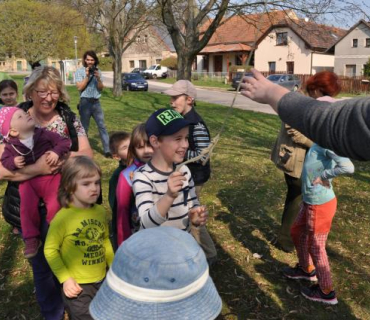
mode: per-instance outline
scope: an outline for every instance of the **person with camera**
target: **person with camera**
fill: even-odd
[[[75,79],[77,88],[80,92],[79,113],[82,124],[87,134],[89,128],[90,118],[93,117],[97,125],[102,142],[105,158],[112,158],[109,147],[109,136],[104,121],[104,114],[99,101],[101,94],[101,92],[104,87],[101,77],[101,72],[98,68],[99,60],[95,52],[91,50],[85,52],[83,56],[83,67],[76,70]]]

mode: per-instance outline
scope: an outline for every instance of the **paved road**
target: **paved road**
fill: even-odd
[[[228,106],[230,106],[235,94],[235,91],[226,91],[211,89],[201,88],[197,87],[197,100],[212,103]],[[235,109],[236,108],[271,114],[276,114],[269,105],[261,104],[255,102],[243,96],[242,97],[239,92],[234,105]],[[154,80],[149,80],[149,91],[161,93],[162,92],[172,85],[164,83]],[[108,87],[113,87],[113,72],[103,72],[103,80],[104,84]]]

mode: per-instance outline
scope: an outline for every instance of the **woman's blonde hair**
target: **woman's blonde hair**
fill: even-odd
[[[59,71],[55,68],[50,66],[43,66],[35,68],[32,72],[31,75],[27,83],[23,89],[24,94],[27,98],[30,97],[32,92],[35,88],[38,83],[42,80],[46,81],[48,85],[54,84],[58,90],[60,94],[59,101],[67,103],[70,99],[60,75]]]
[[[64,165],[62,169],[62,175],[60,184],[58,192],[58,201],[62,207],[68,207],[72,200],[71,195],[76,191],[77,185],[77,180],[87,178],[94,176],[97,172],[101,178],[102,173],[99,165],[90,158],[86,156],[77,156],[68,159]]]
[[[149,145],[148,137],[146,133],[145,127],[145,123],[141,123],[137,125],[136,125],[133,130],[131,134],[131,137],[128,151],[127,162],[127,166],[130,166],[133,162],[136,157],[137,159],[135,148],[139,147],[143,142]]]

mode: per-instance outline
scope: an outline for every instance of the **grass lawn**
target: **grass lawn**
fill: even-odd
[[[286,280],[282,277],[281,268],[296,263],[295,254],[287,254],[277,249],[273,245],[280,222],[286,190],[282,172],[276,169],[269,159],[270,151],[279,130],[280,124],[276,116],[238,110],[234,110],[227,127],[212,157],[212,177],[203,190],[201,202],[207,205],[210,215],[208,228],[218,248],[219,260],[210,272],[223,300],[222,314],[218,319],[365,319],[370,319],[370,263],[369,240],[370,218],[368,213],[370,190],[370,164],[355,162],[356,172],[353,177],[341,177],[335,180],[335,188],[338,199],[338,209],[329,239],[327,248],[339,302],[338,306],[325,306],[307,301],[298,292],[305,283]],[[0,217],[0,319],[41,319],[33,291],[32,276],[29,265],[22,255],[23,244],[20,238],[11,234],[11,227]],[[144,120],[156,109],[168,104],[168,97],[154,93],[128,92],[120,99],[113,98],[108,90],[104,92],[102,100],[107,126],[110,132],[118,130],[131,130],[134,125]],[[95,152],[95,158],[103,169],[104,206],[109,210],[107,200],[108,180],[117,162],[103,158],[100,139],[94,122],[91,126],[90,140]],[[197,109],[207,123],[213,135],[217,133],[227,113],[227,107],[198,102]],[[71,107],[75,108],[78,98],[76,88],[70,87]],[[0,195],[4,190],[7,182],[0,182]]]

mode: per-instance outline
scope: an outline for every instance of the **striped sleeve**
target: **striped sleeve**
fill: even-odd
[[[153,192],[153,188],[152,181],[148,179],[148,177],[139,170],[134,173],[133,184],[133,189],[135,197],[135,201],[138,212],[140,219],[142,228],[147,228],[158,227],[167,220],[159,214],[155,205],[156,201],[156,197]]]
[[[189,159],[193,158],[199,155],[203,149],[208,147],[210,143],[210,137],[208,132],[206,128],[202,123],[199,123],[194,126],[193,133],[193,137],[195,148],[195,150],[192,150],[188,149],[187,153],[186,158]],[[198,163],[202,162],[205,158],[204,156],[202,159],[197,161]]]

